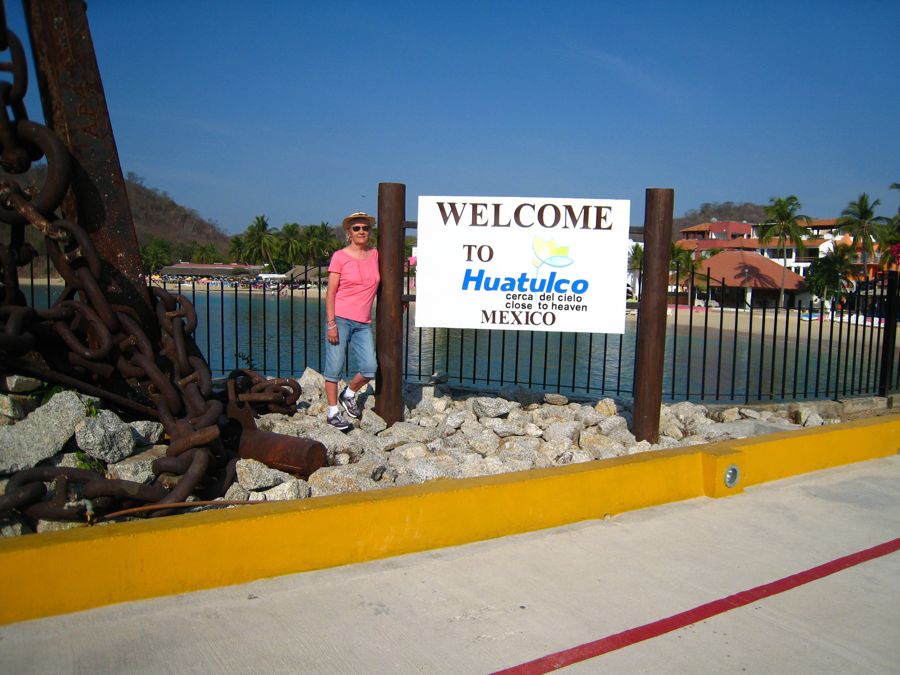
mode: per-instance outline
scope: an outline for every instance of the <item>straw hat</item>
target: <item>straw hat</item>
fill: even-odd
[[[376,218],[364,212],[355,212],[343,219],[342,225],[345,230],[348,229],[351,223],[357,221],[366,221],[370,226],[374,226]]]

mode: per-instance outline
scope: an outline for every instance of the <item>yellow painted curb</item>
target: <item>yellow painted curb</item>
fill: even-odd
[[[93,608],[107,604],[185,592],[459,544],[555,526],[698,496],[719,497],[737,493],[744,487],[805,472],[895,454],[900,446],[900,416],[890,416],[826,427],[567,466],[470,479],[443,480],[415,486],[193,514],[0,540],[0,567],[4,580],[0,598],[0,624]],[[734,487],[726,486],[726,474],[738,480]]]

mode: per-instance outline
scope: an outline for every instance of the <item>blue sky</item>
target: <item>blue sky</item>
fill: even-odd
[[[407,184],[407,218],[416,218],[416,195],[476,195],[631,199],[631,223],[642,223],[645,187],[675,187],[677,216],[708,201],[767,202],[770,197],[796,194],[811,217],[833,217],[863,190],[881,199],[880,214],[893,215],[900,204],[900,192],[887,189],[900,179],[900,5],[897,1],[731,2],[287,2],[89,0],[88,16],[123,168],[234,234],[263,213],[274,228],[288,222],[337,224],[351,210],[376,211],[378,182],[395,181]],[[21,5],[7,2],[10,27],[25,37]],[[36,84],[27,99],[32,117],[39,118]]]

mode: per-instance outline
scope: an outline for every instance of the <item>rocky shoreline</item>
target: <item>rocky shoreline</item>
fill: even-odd
[[[221,500],[254,502],[305,498],[415,484],[437,479],[481,476],[571,464],[839,422],[842,408],[835,402],[716,408],[685,402],[662,406],[659,442],[637,441],[631,431],[630,402],[608,398],[597,401],[575,402],[562,395],[511,387],[501,388],[495,395],[455,390],[443,384],[406,385],[404,420],[389,426],[375,413],[372,392],[361,393],[362,418],[354,429],[345,434],[324,423],[327,406],[322,375],[308,368],[299,380],[303,390],[296,415],[266,414],[256,420],[260,429],[318,440],[328,448],[328,464],[303,480],[248,459],[237,462],[237,478]],[[98,409],[96,399],[69,391],[59,392],[42,405],[30,393],[43,384],[11,375],[0,398],[0,493],[4,492],[10,473],[37,466],[91,467],[110,477],[143,483],[153,480],[152,461],[165,455],[162,426],[154,421],[123,422],[113,411]],[[0,521],[0,534],[7,536],[79,527],[85,524],[42,520],[33,523],[13,513]]]

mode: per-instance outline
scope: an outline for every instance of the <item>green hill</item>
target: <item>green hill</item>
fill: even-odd
[[[129,173],[125,181],[137,239],[143,249],[155,240],[165,242],[174,260],[198,245],[211,245],[223,255],[228,251],[229,238],[218,225],[205,219],[192,209],[178,204],[165,192],[145,186],[143,180],[133,173]],[[11,178],[17,182],[27,191],[35,190],[45,179],[46,171],[44,166],[37,165],[24,174],[12,175],[0,171],[0,177]],[[26,239],[41,254],[35,264],[35,275],[44,276],[46,267],[43,239],[40,233],[33,228],[26,228]],[[0,241],[9,242],[9,226],[0,222]]]

